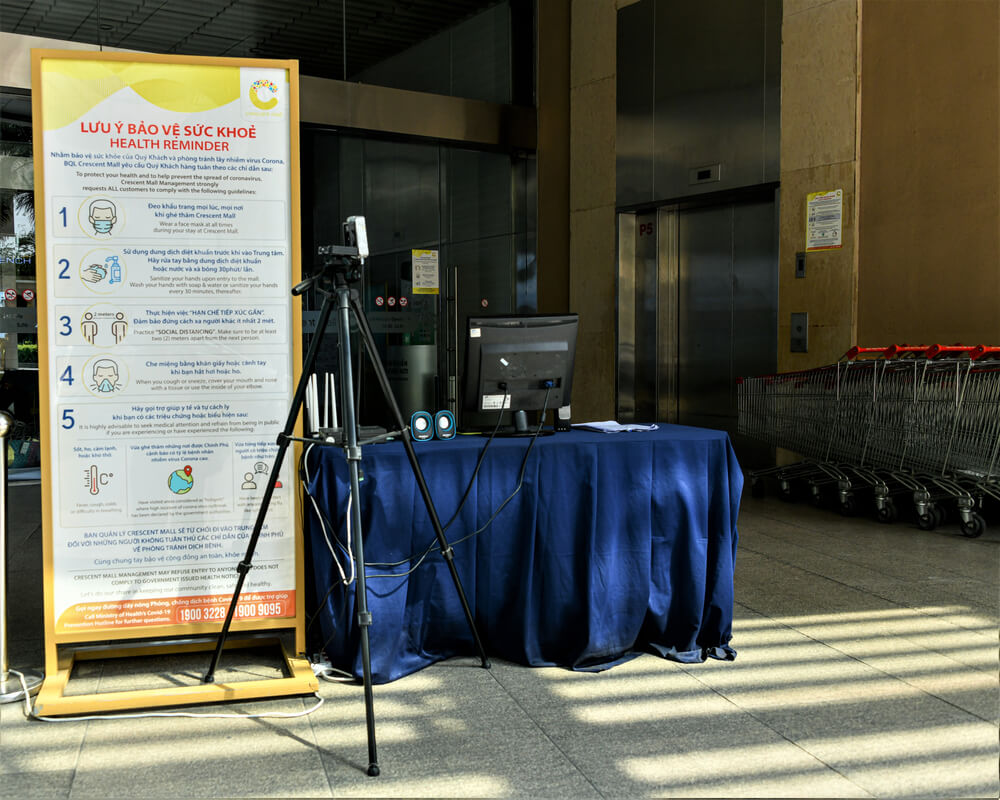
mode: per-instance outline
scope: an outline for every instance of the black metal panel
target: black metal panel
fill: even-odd
[[[343,43],[346,35],[349,77],[496,5],[496,0],[412,0],[403,4],[394,0],[337,1],[295,0],[172,0],[168,4],[160,0],[4,0],[0,28],[4,32],[148,51],[289,58],[299,59],[302,74],[343,79]],[[222,41],[222,50],[213,52],[210,48],[214,37]],[[346,10],[346,33],[343,22]]]
[[[617,16],[617,112],[616,135],[617,178],[617,202],[619,207],[654,202],[653,185],[653,125],[654,17],[655,3],[651,0],[620,9]]]
[[[714,0],[692,4],[683,0],[658,0],[656,7],[656,61],[654,71],[655,121],[655,195],[664,199],[763,183],[765,38],[765,0]],[[692,178],[692,170],[720,164],[719,179],[703,185]]]
[[[641,0],[618,11],[617,68],[617,203],[620,208],[660,203],[758,185],[778,180],[780,128],[780,65],[782,0]]]
[[[457,242],[502,235],[513,232],[511,157],[506,154],[450,148],[447,152],[448,166],[448,195],[446,199],[445,239]]]

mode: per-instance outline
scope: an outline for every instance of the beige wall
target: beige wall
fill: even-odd
[[[859,239],[859,342],[1000,344],[1000,113],[1000,2],[993,0],[907,0],[904,15],[895,0],[864,0],[862,8],[862,47]]]
[[[881,346],[894,343],[1000,343],[1000,0],[785,0],[783,20],[779,317],[779,370],[797,369],[834,361],[852,344]],[[807,255],[806,279],[794,279],[794,254],[804,249],[805,196],[809,192],[840,188],[845,190],[843,248]],[[789,315],[797,310],[810,313],[810,352],[802,355],[789,353]]]
[[[835,361],[854,343],[856,335],[856,190],[857,60],[858,0],[785,0],[782,31],[781,124],[778,369],[782,371],[806,368]],[[794,278],[795,253],[805,250],[807,193],[837,189],[844,190],[844,219],[841,249],[809,253],[806,258],[806,278]],[[794,312],[809,313],[809,352],[790,353],[790,315]]]
[[[616,116],[616,43],[617,5],[615,0],[572,0],[570,55],[569,307],[580,315],[573,399],[573,418],[577,421],[614,418],[615,408],[615,375],[616,339],[615,326],[617,259],[615,224],[616,182],[615,136]]]

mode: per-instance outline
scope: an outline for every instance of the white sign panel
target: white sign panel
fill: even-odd
[[[837,190],[811,193],[807,194],[807,216],[806,251],[813,251],[840,248],[842,244],[843,190]]]
[[[113,631],[134,636],[155,627],[222,621],[267,480],[292,393],[289,79],[286,70],[205,64],[58,59],[41,61],[45,214],[48,419],[54,631],[57,636]],[[295,616],[295,511],[292,465],[286,459],[236,615],[238,621]]]
[[[412,266],[412,293],[417,294],[439,294],[439,263],[438,250],[411,250]]]

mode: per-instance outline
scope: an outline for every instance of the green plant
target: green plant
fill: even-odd
[[[38,347],[37,343],[31,342],[21,343],[17,345],[18,353],[18,363],[37,363],[38,359]]]

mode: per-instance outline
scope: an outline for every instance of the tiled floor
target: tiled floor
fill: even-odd
[[[998,779],[998,577],[1000,527],[970,541],[951,526],[927,533],[903,522],[888,526],[773,500],[746,499],[741,512],[734,633],[737,661],[684,665],[644,656],[597,675],[498,663],[488,672],[473,659],[454,659],[374,690],[381,777],[367,778],[363,697],[359,686],[321,683],[322,706],[310,715],[289,719],[160,718],[49,723],[25,720],[20,704],[0,708],[0,798],[451,796],[561,798],[672,796],[745,797],[998,797]],[[29,511],[38,487],[12,487],[10,590],[16,594],[9,631],[13,666],[41,664],[39,533]],[[316,701],[306,698],[193,709],[197,712],[288,712],[306,709]],[[89,678],[106,683],[124,678],[97,663]],[[182,662],[158,665],[164,679],[191,672]],[[254,669],[234,662],[230,669]]]

